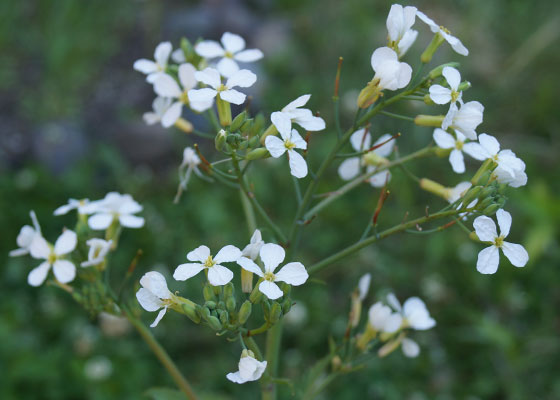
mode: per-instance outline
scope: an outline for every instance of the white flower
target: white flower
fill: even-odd
[[[448,112],[442,123],[442,129],[445,130],[452,128],[457,132],[459,132],[469,139],[474,140],[478,139],[475,130],[477,127],[483,120],[483,114],[484,108],[482,104],[476,101],[472,101],[462,105],[459,109],[456,104],[452,103]]]
[[[154,312],[161,309],[156,318],[150,326],[152,328],[158,325],[158,324],[165,314],[168,308],[171,304],[172,294],[169,290],[165,279],[163,275],[156,271],[152,271],[143,275],[143,276],[140,280],[141,287],[136,294],[136,297],[141,306],[147,311]]]
[[[81,267],[87,267],[94,266],[100,264],[105,261],[106,256],[110,250],[112,245],[112,240],[107,241],[99,238],[91,238],[86,243],[89,247],[88,260],[81,263]]]
[[[87,215],[95,212],[98,205],[96,202],[90,202],[89,199],[83,199],[79,200],[75,199],[69,199],[68,203],[64,205],[59,207],[52,213],[56,216],[58,216],[66,214],[70,211],[76,209],[80,215],[81,214]]]
[[[70,230],[66,230],[58,237],[53,248],[40,234],[35,236],[30,246],[30,253],[33,258],[46,260],[28,274],[28,283],[32,286],[39,286],[44,282],[51,267],[57,280],[62,283],[66,283],[70,282],[75,278],[76,270],[75,265],[70,261],[62,258],[66,255],[72,252],[75,248],[77,244],[77,238],[76,233]]]
[[[406,63],[398,61],[398,56],[396,52],[388,47],[381,47],[374,51],[371,57],[371,65],[375,73],[373,80],[379,79],[378,87],[380,91],[384,89],[391,90],[395,90],[403,88],[410,82],[412,73],[412,68]]]
[[[201,176],[198,166],[201,162],[200,158],[199,158],[194,149],[190,147],[186,147],[183,152],[183,159],[181,164],[179,168],[180,184],[184,191],[187,189],[187,185],[190,179],[191,175],[193,171],[199,176]],[[186,167],[186,170],[183,176],[181,176],[182,172]]]
[[[164,126],[162,120],[171,106],[174,101],[170,98],[166,98],[157,96],[152,103],[152,107],[153,111],[144,113],[143,115],[143,119],[146,124],[151,125],[158,123],[162,123],[162,126]]]
[[[457,131],[455,133],[456,137],[454,137],[450,134],[439,128],[436,128],[433,133],[433,138],[437,145],[439,147],[443,149],[453,149],[449,155],[449,161],[454,172],[459,173],[465,173],[465,166],[463,154],[465,144],[464,143],[466,139],[464,135]]]
[[[172,50],[172,46],[170,42],[162,42],[157,46],[155,50],[154,55],[155,62],[151,60],[143,59],[136,60],[134,64],[133,68],[138,71],[147,75],[147,79],[146,79],[149,83],[153,83],[159,74],[165,72],[168,62],[169,57]]]
[[[392,311],[390,307],[387,306],[380,302],[377,302],[371,306],[368,312],[368,323],[375,331],[379,331],[387,333],[393,333],[399,330],[402,324],[402,318],[400,314]]]
[[[458,184],[454,187],[453,188],[449,188],[447,194],[447,200],[449,203],[453,203],[461,198],[472,185],[471,182],[466,181]]]
[[[436,325],[435,320],[430,315],[423,301],[417,297],[412,297],[406,300],[402,308],[400,303],[394,294],[390,293],[387,297],[388,303],[396,310],[401,313],[403,320],[403,327],[405,328],[409,327],[416,330],[425,330],[430,329]]]
[[[189,99],[193,102],[205,102],[212,101],[217,95],[222,100],[231,103],[239,105],[245,101],[246,95],[232,88],[235,87],[250,87],[255,83],[257,78],[255,74],[248,70],[240,70],[230,76],[227,80],[225,84],[222,84],[219,72],[215,69],[211,68],[206,68],[205,70],[196,72],[194,76],[198,81],[210,86],[209,88],[195,89],[189,90],[188,95]]]
[[[241,62],[253,62],[263,58],[263,53],[257,49],[250,49],[244,50],[246,45],[244,40],[241,36],[227,32],[222,35],[221,41],[223,48],[218,42],[208,40],[198,43],[195,47],[195,51],[201,56],[205,58],[210,59],[221,57],[221,59],[216,66],[221,75],[227,78],[232,76],[239,71],[239,67],[236,61]]]
[[[411,6],[404,7],[398,4],[393,4],[388,15],[386,23],[388,34],[388,38],[390,47],[395,49],[400,57],[404,55],[415,41],[418,34],[417,30],[413,30],[410,28],[414,25],[417,9]]]
[[[271,300],[279,298],[284,295],[282,291],[275,282],[284,282],[294,286],[299,286],[306,282],[309,276],[304,266],[299,262],[291,262],[285,265],[276,273],[274,273],[275,269],[282,263],[285,257],[285,252],[283,248],[277,244],[267,243],[262,246],[259,253],[264,266],[264,273],[258,265],[254,263],[251,259],[244,257],[239,258],[237,262],[241,267],[250,272],[254,273],[264,279],[259,285],[259,290]]]
[[[178,48],[171,53],[171,57],[173,61],[179,64],[185,63],[186,61],[185,53],[184,52],[182,48]]]
[[[501,209],[496,212],[497,219],[500,230],[500,235],[498,236],[495,223],[491,218],[484,216],[477,217],[473,222],[473,226],[478,237],[482,242],[489,242],[493,244],[479,252],[477,263],[477,270],[483,274],[494,274],[497,270],[499,262],[499,249],[501,248],[504,254],[515,267],[524,267],[528,261],[529,257],[527,252],[523,246],[504,241],[509,234],[512,221],[510,213]]]
[[[349,157],[341,163],[338,169],[339,176],[344,180],[350,180],[359,175],[362,166],[366,164],[365,158],[370,158],[375,159],[381,163],[390,155],[394,148],[394,140],[389,140],[392,136],[388,134],[383,135],[371,146],[371,136],[364,127],[351,135],[350,140],[352,148],[357,152],[362,152],[378,145],[382,143],[387,142],[381,146],[369,152],[364,156],[356,157]],[[390,180],[391,175],[389,170],[385,170],[371,176],[368,180],[373,187],[382,187]],[[368,173],[373,172],[377,167],[368,164],[366,169]]]
[[[273,158],[280,158],[284,153],[288,153],[289,164],[292,175],[297,178],[304,178],[308,173],[308,168],[305,159],[293,149],[301,149],[305,150],[308,147],[306,142],[295,129],[289,130],[282,128],[279,132],[281,139],[276,136],[267,136],[265,140],[265,146]]]
[[[371,281],[371,275],[372,274],[368,273],[362,276],[359,281],[358,284],[359,299],[362,301],[364,300],[368,293]]]
[[[430,86],[429,90],[430,96],[434,103],[442,105],[449,103],[454,104],[457,102],[462,103],[462,92],[459,91],[459,86],[461,82],[461,77],[459,71],[452,67],[447,66],[442,69],[442,74],[445,78],[450,88],[447,88],[437,84]]]
[[[196,275],[204,269],[208,270],[207,275],[209,283],[214,286],[220,286],[225,285],[230,282],[233,277],[233,272],[220,264],[226,262],[236,262],[241,256],[241,251],[236,247],[231,245],[227,245],[218,252],[215,257],[212,257],[210,250],[207,246],[200,246],[187,254],[187,259],[195,263],[187,263],[179,265],[176,269],[173,276],[174,280],[184,281]]]
[[[325,129],[325,122],[322,118],[314,116],[311,110],[302,108],[310,99],[311,95],[307,94],[299,97],[284,107],[281,111],[273,112],[271,115],[271,120],[278,131],[291,131],[291,123],[296,123],[308,131],[319,131]]]
[[[409,338],[405,337],[404,337],[401,342],[401,347],[404,354],[406,356],[410,358],[414,358],[418,356],[420,352],[420,348],[418,344],[413,340]]]
[[[260,230],[256,229],[251,237],[250,242],[242,251],[242,256],[255,260],[258,258],[259,254],[261,248],[264,244]]]
[[[508,184],[513,187],[519,187],[527,184],[527,176],[525,172],[525,163],[520,159],[510,150],[500,150],[500,145],[496,138],[490,135],[484,134],[479,135],[479,143],[469,143],[465,145],[464,151],[475,159],[482,160],[491,159],[498,165],[494,172],[499,183],[503,183]]]
[[[180,65],[178,69],[178,76],[180,84],[170,75],[162,73],[154,80],[154,90],[158,96],[169,98],[177,99],[163,114],[161,118],[162,125],[167,128],[173,125],[181,116],[183,104],[189,105],[191,109],[197,112],[202,112],[210,108],[213,103],[212,99],[197,101],[192,99],[189,95],[189,91],[197,86],[197,81],[195,77],[196,71],[195,67],[188,63]]]
[[[454,51],[461,55],[466,56],[470,53],[468,50],[462,43],[459,39],[452,35],[450,33],[447,29],[437,24],[423,13],[420,11],[415,12],[419,18],[430,27],[431,31],[436,34],[440,34],[443,38],[446,41],[450,44]]]
[[[226,374],[227,379],[235,383],[242,384],[251,381],[255,381],[260,379],[265,370],[267,365],[267,361],[263,361],[261,362],[254,358],[254,353],[249,350],[243,350],[238,366],[239,370],[235,372]]]
[[[28,225],[24,225],[21,229],[17,237],[16,242],[19,247],[18,249],[15,249],[9,252],[9,256],[14,257],[18,256],[22,256],[28,254],[31,245],[36,236],[41,236],[41,231],[36,215],[34,211],[30,211],[30,216],[32,221],[33,227]]]
[[[88,223],[91,229],[98,230],[104,230],[108,228],[114,220],[118,220],[122,226],[130,228],[141,228],[144,224],[144,218],[132,214],[142,211],[142,206],[138,203],[128,194],[122,194],[115,192],[109,192],[102,200],[98,201],[95,213],[88,219]]]

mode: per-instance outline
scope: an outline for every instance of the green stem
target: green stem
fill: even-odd
[[[398,114],[385,111],[381,111],[380,114],[384,115],[397,119],[414,122],[414,118]]]
[[[261,361],[263,360],[263,356],[261,351],[255,340],[251,337],[248,337],[244,339],[245,343],[250,350],[256,355],[257,359]]]
[[[245,214],[248,230],[249,232],[249,236],[251,236],[257,227],[256,219],[253,207],[249,199],[245,193],[241,188],[240,190],[240,194],[242,206]]]
[[[434,220],[450,216],[458,215],[459,211],[457,210],[449,210],[436,213],[422,217],[400,224],[381,232],[377,235],[372,236],[356,243],[318,262],[307,269],[309,274],[316,273],[339,260],[349,256],[354,253],[371,244],[392,235],[421,224]]]
[[[279,353],[282,335],[282,320],[280,320],[267,332],[266,345],[266,352],[267,368],[269,376],[273,377],[277,377],[279,358]],[[276,386],[272,380],[267,383],[264,383],[262,387],[262,400],[275,400],[277,397],[277,393]]]
[[[123,309],[125,315],[130,322],[137,330],[142,338],[148,345],[152,351],[167,370],[181,391],[185,394],[188,399],[197,400],[198,398],[189,383],[179,370],[168,354],[155,338],[146,326],[127,309]]]

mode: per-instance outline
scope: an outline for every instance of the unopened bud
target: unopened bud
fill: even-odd
[[[264,132],[260,137],[260,141],[262,145],[264,145],[266,137],[272,135],[277,135],[278,133],[278,131],[274,124],[271,124]]]
[[[284,282],[281,282],[279,286],[282,291],[284,296],[288,296],[291,292],[291,285],[288,284]]]
[[[268,320],[269,323],[273,324],[277,322],[282,314],[282,307],[278,302],[274,302],[271,307]]]
[[[247,112],[243,111],[234,118],[230,126],[230,131],[233,132],[239,130],[245,121],[247,117]]]
[[[464,207],[468,206],[476,197],[477,199],[483,187],[481,186],[475,186],[468,190],[465,194],[462,199]]]
[[[254,121],[252,118],[248,118],[250,119],[246,119],[240,128],[241,133],[242,133],[247,136],[251,137],[251,129],[253,125]]]
[[[490,196],[489,196],[480,201],[477,205],[476,208],[480,210],[484,210],[484,209],[494,203],[494,198]]]
[[[266,301],[265,300],[262,304],[263,312],[265,320],[268,321],[270,316],[270,311],[271,307],[269,303]]]
[[[257,147],[260,143],[260,139],[258,135],[250,138],[248,142],[248,146],[251,148]]]
[[[180,305],[185,315],[195,323],[200,323],[201,318],[200,314],[196,311],[196,307],[192,306],[193,305],[186,303],[184,303]]]
[[[252,310],[252,303],[248,300],[246,300],[242,305],[240,308],[238,315],[238,321],[240,324],[244,324],[248,319],[251,314]]]
[[[217,308],[220,309],[225,309],[226,307],[225,302],[222,300],[220,300],[217,304]]]
[[[493,186],[488,186],[484,188],[480,191],[478,198],[478,199],[482,201],[483,200],[494,195],[495,191],[495,187]]]
[[[259,284],[257,283],[254,288],[250,295],[249,300],[251,303],[256,304],[260,303],[263,297],[262,293],[258,288]]]
[[[203,288],[203,295],[205,300],[208,301],[213,301],[213,302],[217,301],[217,299],[214,293],[213,287],[211,285],[207,284],[205,284]]]
[[[433,80],[441,76],[442,76],[442,72],[445,67],[451,67],[455,68],[459,67],[459,63],[455,62],[449,62],[451,63],[447,63],[440,65],[429,72],[429,78]]]
[[[434,181],[427,178],[421,178],[420,181],[420,186],[422,189],[437,195],[445,199],[447,199],[449,195],[449,189],[444,186]]]
[[[217,331],[222,329],[222,325],[220,321],[217,317],[213,316],[211,316],[207,318],[206,321],[210,327],[212,329]]]
[[[218,133],[215,138],[215,146],[218,151],[222,151],[227,141],[227,134],[225,130],[221,129]]]
[[[226,299],[227,299],[233,296],[234,292],[234,284],[231,282],[227,283],[229,284],[224,285],[223,290],[223,294]]]
[[[246,160],[255,160],[263,158],[267,158],[270,157],[270,154],[266,148],[262,147],[263,148],[258,148],[253,150],[248,153],[245,157]]]
[[[284,315],[288,313],[291,309],[292,305],[292,301],[291,298],[287,297],[283,302],[282,305],[282,312]]]
[[[366,108],[375,103],[382,94],[382,90],[379,86],[380,80],[379,78],[375,78],[367,84],[365,88],[362,89],[359,95],[357,100],[357,104],[359,108]]]
[[[236,309],[236,301],[234,297],[233,296],[226,298],[226,309],[230,312],[234,312]]]
[[[254,136],[259,135],[264,128],[265,124],[266,124],[266,120],[263,114],[259,113],[254,119],[249,135],[250,137]]]
[[[335,371],[339,370],[342,364],[342,362],[341,358],[337,355],[338,356],[333,357],[331,363],[333,371]]]
[[[440,115],[417,115],[414,120],[414,124],[421,126],[436,127],[440,128],[442,124],[445,117],[446,116]]]
[[[217,307],[217,303],[214,301],[206,301],[204,305],[206,307],[210,309],[211,310],[215,309]]]
[[[219,312],[219,319],[222,324],[225,325],[229,322],[229,315],[227,311],[223,310]]]
[[[422,52],[421,58],[421,62],[425,64],[429,63],[431,60],[433,56],[439,47],[444,41],[444,39],[442,35],[438,32],[434,36],[432,40],[423,53]]]
[[[499,204],[492,204],[487,207],[483,209],[482,214],[486,215],[487,216],[491,216],[493,215],[501,208]]]

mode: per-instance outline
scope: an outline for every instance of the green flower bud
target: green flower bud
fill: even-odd
[[[283,292],[284,296],[288,296],[290,294],[291,290],[291,285],[288,284],[284,282],[281,282],[279,286],[280,288]]]
[[[234,312],[236,309],[236,301],[234,297],[232,296],[233,297],[228,297],[226,300],[226,309],[230,312]]]
[[[492,204],[487,207],[483,209],[482,214],[483,214],[487,216],[491,216],[495,214],[500,208],[500,205],[498,204]]]
[[[474,241],[479,242],[480,242],[480,240],[477,235],[475,231],[473,231],[469,234],[469,238]]]
[[[257,136],[253,136],[253,137],[249,139],[248,144],[249,147],[252,148],[257,147],[259,145],[259,141],[260,139],[258,135]]]
[[[230,126],[230,131],[233,132],[238,131],[241,127],[245,121],[247,117],[247,112],[243,111],[234,118]]]
[[[266,148],[262,147],[253,150],[248,153],[245,157],[246,160],[255,160],[263,158],[267,158],[270,157],[270,154]]]
[[[254,121],[252,118],[248,118],[250,119],[246,119],[240,128],[241,133],[242,133],[247,136],[251,136],[251,129],[253,125]]]
[[[217,299],[212,286],[206,283],[203,289],[203,295],[205,300],[208,301],[217,301]]]
[[[448,67],[458,68],[460,64],[456,62],[449,62],[451,63],[446,63],[439,66],[431,70],[429,74],[429,78],[433,80],[441,76],[442,76],[442,72],[445,67],[450,66]]]
[[[234,284],[231,282],[230,282],[224,286],[223,289],[223,294],[226,299],[227,299],[233,296],[234,294]]]
[[[288,313],[290,310],[292,306],[292,300],[288,297],[286,297],[282,304],[282,312],[284,315]]]
[[[440,128],[445,117],[446,116],[440,115],[417,115],[414,120],[414,124],[421,126],[435,127]]]
[[[226,305],[225,307],[225,302],[222,300],[220,300],[217,304],[217,308],[220,309],[225,309]]]
[[[265,320],[267,320],[268,322],[270,315],[270,311],[271,307],[268,301],[263,301],[262,304],[263,312]]]
[[[266,122],[266,120],[263,114],[259,113],[255,118],[250,131],[249,136],[252,137],[260,134],[264,127]]]
[[[483,200],[494,195],[495,191],[495,188],[492,186],[488,186],[484,188],[480,191],[478,198],[478,199],[482,201]]]
[[[241,141],[238,145],[238,149],[240,150],[244,150],[248,148],[248,141],[246,140]]]
[[[224,325],[228,324],[229,320],[229,315],[227,311],[223,310],[219,312],[219,319],[223,325]]]
[[[223,151],[225,145],[227,140],[227,134],[225,130],[221,129],[218,133],[215,138],[215,146],[218,151]]]
[[[460,84],[458,87],[458,91],[463,91],[467,90],[471,87],[471,83],[467,81],[465,81],[461,83]]]
[[[495,205],[496,203],[499,207],[500,208],[504,208],[505,204],[506,204],[507,198],[504,196],[499,196],[497,200],[495,200]]]
[[[238,316],[238,321],[240,324],[244,324],[248,319],[251,314],[252,310],[252,303],[248,300],[246,300],[242,305],[239,311]]]
[[[216,296],[218,297],[221,296],[222,292],[222,286],[214,286],[210,285],[212,288],[215,295]]]
[[[491,197],[487,197],[480,201],[476,208],[480,210],[483,210],[494,202],[494,198],[490,196]]]
[[[211,329],[218,331],[222,329],[222,325],[217,317],[212,316],[208,318],[206,322],[207,322]]]
[[[181,306],[184,313],[190,319],[195,323],[200,323],[201,317],[197,311],[196,307],[193,307],[192,305],[185,303],[184,302]]]
[[[475,186],[468,190],[465,194],[462,199],[463,205],[463,207],[465,207],[469,204],[476,198],[477,198],[481,191],[483,187],[481,186]]]
[[[482,173],[476,182],[477,185],[483,185],[483,186],[487,184],[491,176],[491,171],[487,171],[483,173]]]
[[[269,315],[268,322],[272,324],[276,323],[280,318],[282,314],[282,307],[278,302],[274,302],[270,310]]]
[[[206,307],[210,309],[211,310],[215,309],[217,305],[215,301],[206,301],[204,305]]]
[[[257,281],[257,282],[253,289],[253,290],[250,295],[249,300],[252,304],[257,304],[262,300],[263,296],[262,292],[260,292],[259,287],[258,289],[260,283],[262,282],[262,278]]]

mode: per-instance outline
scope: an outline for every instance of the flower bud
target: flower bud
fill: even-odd
[[[270,154],[266,148],[262,147],[253,150],[248,153],[245,157],[246,160],[255,160],[263,158],[267,158],[270,157]]]
[[[471,203],[475,198],[478,198],[478,196],[483,188],[482,186],[475,186],[468,190],[465,194],[462,199],[463,205],[465,207]]]
[[[257,136],[253,136],[250,140],[249,138],[248,144],[250,148],[253,148],[259,145],[259,140],[261,139]]]
[[[467,90],[471,87],[471,83],[467,81],[464,81],[463,83],[462,81],[458,87],[458,90],[459,92]]]
[[[375,78],[367,84],[365,88],[363,88],[358,97],[357,104],[359,108],[366,108],[375,103],[380,96],[382,95],[381,90],[379,86],[380,80],[379,78]]]
[[[490,186],[483,188],[480,192],[478,199],[481,201],[489,197],[491,197],[494,195],[495,191],[495,187],[491,186]]]
[[[206,301],[204,305],[206,307],[210,309],[211,310],[215,309],[217,305],[215,301]]]
[[[437,127],[441,127],[445,116],[441,115],[438,116],[434,115],[417,115],[414,120],[415,124],[420,126]]]
[[[240,308],[238,315],[238,321],[240,324],[244,324],[248,319],[251,314],[252,310],[252,303],[248,300],[246,300],[242,305]]]
[[[203,295],[205,300],[214,302],[218,300],[217,299],[214,293],[213,287],[207,283],[207,284],[204,285],[203,290]]]
[[[223,289],[223,294],[226,299],[226,300],[234,295],[234,284],[231,282],[230,282],[224,286]]]
[[[261,144],[264,145],[266,137],[270,135],[277,135],[278,133],[278,131],[274,124],[271,124],[265,131],[261,136],[260,139]]]
[[[491,172],[489,171],[485,171],[487,172],[482,173],[478,179],[477,179],[476,183],[483,186],[487,184],[491,176]]]
[[[291,285],[288,284],[284,282],[280,282],[279,286],[282,291],[284,296],[288,296],[290,294],[291,290]]]
[[[277,302],[273,302],[273,303],[270,309],[269,315],[267,319],[270,324],[273,324],[277,322],[282,314],[282,306]]]
[[[230,131],[233,132],[238,131],[241,127],[245,121],[247,117],[247,112],[243,111],[234,118],[230,126]]]
[[[259,280],[255,286],[249,297],[249,301],[254,304],[257,304],[261,302],[263,296],[258,287],[261,280]]]
[[[287,297],[286,297],[282,304],[282,312],[284,315],[288,313],[291,309],[292,305],[292,301],[291,298]]]
[[[224,100],[218,95],[216,98],[216,104],[218,112],[218,116],[220,121],[220,124],[224,127],[230,126],[232,122],[231,107],[230,103]]]
[[[220,322],[224,325],[228,324],[229,320],[229,315],[227,311],[223,310],[219,312],[219,318]]]
[[[248,136],[252,137],[260,134],[265,125],[266,121],[265,116],[261,113],[259,113],[255,118]]]
[[[185,315],[195,323],[200,323],[201,317],[197,311],[196,312],[196,307],[192,306],[193,305],[186,303],[184,303],[180,305]]]
[[[225,130],[221,129],[218,133],[215,138],[215,146],[218,151],[222,151],[227,140],[227,134]]]
[[[211,316],[207,318],[206,321],[210,327],[212,329],[217,331],[222,329],[222,325],[217,317]]]
[[[224,309],[226,308],[225,303],[223,300],[220,300],[217,304],[217,309]]]
[[[241,133],[247,136],[251,137],[251,129],[253,125],[254,120],[251,118],[245,120],[239,129]]]
[[[487,216],[491,216],[493,215],[501,208],[499,204],[492,204],[487,207],[483,209],[482,214],[486,215]]]
[[[487,197],[482,200],[477,204],[476,208],[480,210],[484,210],[484,209],[492,204],[493,204],[494,200],[493,197],[489,196],[491,197]]]
[[[433,80],[441,76],[442,76],[442,72],[445,67],[449,67],[458,68],[460,64],[456,62],[449,62],[451,63],[447,63],[440,65],[429,72],[429,78]]]
[[[422,189],[432,193],[441,197],[445,199],[447,199],[449,195],[449,191],[447,188],[440,184],[434,181],[427,178],[421,178],[420,181],[420,186]]]
[[[233,296],[226,298],[226,309],[230,312],[234,312],[236,309],[236,301],[234,297]]]
[[[430,94],[426,94],[423,99],[425,104],[428,105],[433,105],[435,104],[432,99],[431,100]]]
[[[398,348],[402,340],[403,336],[402,333],[399,337],[394,340],[388,342],[378,350],[378,356],[380,357],[384,357],[388,355]]]

